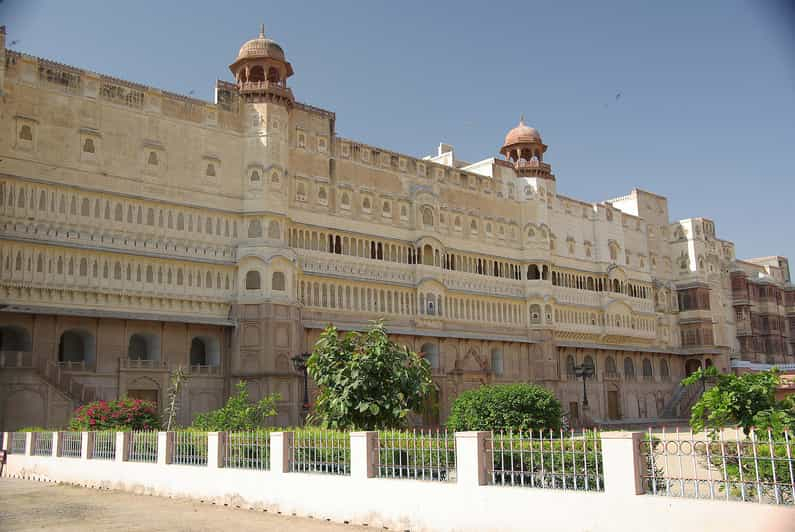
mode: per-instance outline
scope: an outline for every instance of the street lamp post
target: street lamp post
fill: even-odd
[[[579,366],[575,366],[574,369],[575,376],[583,379],[583,407],[584,409],[588,407],[588,403],[586,383],[586,379],[592,377],[595,373],[593,365],[589,364],[584,364]]]
[[[293,366],[297,372],[302,373],[304,378],[303,403],[302,408],[305,414],[309,409],[308,386],[308,377],[307,364],[308,360],[311,355],[310,353],[302,353],[292,357]]]

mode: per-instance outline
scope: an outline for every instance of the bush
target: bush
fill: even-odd
[[[529,384],[509,384],[507,385],[489,385],[463,392],[454,401],[447,423],[448,430],[458,431],[481,430],[526,430],[559,429],[561,425],[561,404],[550,391],[540,386]]]
[[[256,403],[250,400],[246,382],[240,381],[236,386],[236,393],[228,399],[227,404],[221,408],[198,415],[191,426],[192,429],[203,431],[252,431],[266,426],[268,418],[277,414],[275,404],[281,397],[277,394],[272,394],[264,397]]]
[[[118,400],[104,401],[96,401],[78,408],[70,421],[69,428],[74,431],[137,430],[158,430],[160,426],[160,421],[155,404],[138,399],[123,398]]]
[[[320,389],[310,422],[317,422],[325,427],[339,429],[356,428],[370,430],[380,428],[397,428],[405,426],[409,412],[419,411],[430,390],[431,376],[429,363],[416,353],[390,340],[381,320],[372,323],[365,333],[351,332],[340,335],[335,327],[329,325],[320,336],[308,361],[308,373]]]

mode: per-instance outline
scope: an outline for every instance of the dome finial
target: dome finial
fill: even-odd
[[[264,38],[265,36],[265,30],[264,23],[262,24],[260,24],[260,29],[259,36],[260,38]]]
[[[520,116],[519,124],[522,125],[526,124],[525,123],[525,120],[523,112]]]

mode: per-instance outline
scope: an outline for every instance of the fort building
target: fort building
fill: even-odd
[[[289,86],[295,71],[284,48],[261,33],[241,47],[230,66],[232,82],[217,81],[213,103],[114,78],[6,49],[4,29],[0,40],[0,430],[64,424],[75,406],[94,398],[139,397],[165,404],[170,373],[182,366],[190,377],[180,396],[180,423],[224,403],[235,382],[245,379],[254,398],[277,391],[281,397],[276,425],[298,424],[302,420],[303,377],[293,368],[292,357],[309,350],[328,322],[344,330],[363,330],[372,319],[383,318],[394,339],[425,355],[432,367],[435,390],[417,424],[442,424],[457,393],[484,383],[534,382],[554,390],[575,424],[583,420],[627,422],[680,415],[685,396],[678,384],[683,376],[706,364],[726,370],[795,363],[795,293],[785,257],[738,260],[733,243],[718,237],[714,221],[700,217],[670,221],[666,198],[636,188],[623,197],[592,203],[556,193],[555,149],[522,120],[479,162],[458,160],[453,146],[441,143],[433,156],[415,157],[337,135],[335,113],[300,102]],[[583,381],[576,373],[583,364],[595,371],[584,381],[590,405],[583,411]]]

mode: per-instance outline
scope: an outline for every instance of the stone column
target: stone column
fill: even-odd
[[[270,435],[271,454],[270,458],[271,462],[271,472],[279,474],[288,473],[290,468],[290,450],[293,444],[294,432],[272,432]]]
[[[93,457],[95,434],[94,432],[82,432],[81,449],[81,459],[85,460],[94,458]]]
[[[62,454],[62,450],[64,434],[63,432],[53,432],[52,453],[52,457],[60,457]]]
[[[640,495],[644,493],[641,476],[642,466],[640,447],[644,432],[603,432],[601,436],[605,491],[606,495],[627,496]]]
[[[350,432],[350,439],[351,465],[351,478],[365,479],[376,477],[378,468],[379,456],[378,450],[379,446],[378,433],[375,431],[364,431],[360,432]]]
[[[208,432],[208,459],[207,466],[212,469],[224,467],[224,459],[227,440],[227,432]]]
[[[487,484],[491,468],[490,458],[488,450],[491,445],[489,432],[485,431],[455,432],[457,480],[458,485],[474,487]]]
[[[172,463],[174,432],[158,432],[158,436],[157,465],[166,465]]]
[[[128,460],[129,454],[129,450],[131,438],[131,433],[127,432],[116,432],[115,455],[115,462],[123,462]]]
[[[36,432],[26,432],[26,441],[25,456],[31,456],[33,451],[33,446],[35,445],[36,437]]]

